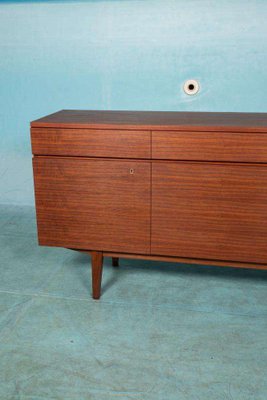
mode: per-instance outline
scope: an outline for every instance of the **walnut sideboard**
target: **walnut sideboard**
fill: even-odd
[[[64,247],[90,253],[92,260],[92,294],[95,299],[100,298],[103,256],[112,257],[114,267],[120,258],[135,258],[238,267],[267,269],[267,114],[261,113],[144,112],[116,111],[83,111],[63,110],[31,122],[31,136],[39,245]]]

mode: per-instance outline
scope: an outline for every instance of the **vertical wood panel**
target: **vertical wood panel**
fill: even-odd
[[[46,245],[85,249],[147,253],[150,251],[150,177],[151,166],[149,162],[133,161],[126,161],[55,157],[35,157],[33,161],[34,171],[36,204],[38,220],[38,232],[40,245]]]
[[[152,241],[151,250],[153,254],[195,258],[239,261],[261,263],[267,263],[267,166],[232,164],[165,162],[154,162],[152,168]]]

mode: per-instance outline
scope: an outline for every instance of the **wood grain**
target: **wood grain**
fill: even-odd
[[[68,157],[44,157],[40,156],[33,159],[35,190],[39,243],[43,245],[90,249],[95,250],[126,251],[149,253],[150,249],[150,182],[151,166],[149,162],[143,161],[127,161],[92,159]]]
[[[77,156],[100,157],[142,158],[150,158],[151,154],[151,135],[150,131],[116,130],[78,129],[32,128],[31,133],[32,153],[36,155],[54,155]]]
[[[259,162],[263,163],[267,162],[267,134],[261,133],[254,133],[212,132],[202,132],[152,131],[152,158],[157,159],[186,160],[212,161],[255,162]]]
[[[152,227],[151,254],[192,258],[259,263],[267,263],[267,166],[234,164],[175,162],[152,162]]]
[[[76,128],[132,129],[165,130],[200,131],[208,131],[267,132],[267,113],[239,113],[199,112],[171,112],[149,111],[127,111],[93,110],[63,110],[31,122],[32,127]]]

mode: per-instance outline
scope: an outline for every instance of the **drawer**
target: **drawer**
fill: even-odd
[[[74,156],[97,157],[139,158],[150,158],[151,152],[151,148],[150,131],[132,130],[111,130],[89,129],[76,129],[38,128],[31,128],[32,153],[35,155],[51,155]]]
[[[152,134],[152,158],[157,159],[187,160],[204,161],[221,161],[244,162],[267,162],[267,134],[263,133],[245,133],[223,132],[201,132],[165,131],[154,131]]]

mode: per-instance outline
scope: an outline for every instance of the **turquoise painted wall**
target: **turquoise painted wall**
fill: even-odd
[[[159,1],[117,0],[113,1],[62,1],[0,2],[0,203],[33,204],[33,192],[29,130],[29,121],[62,108],[87,109],[181,110],[234,111],[267,112],[267,23],[267,0],[222,0],[218,1],[198,0],[164,0]],[[199,79],[201,89],[198,95],[191,97],[184,94],[182,88],[184,81],[190,78]]]

